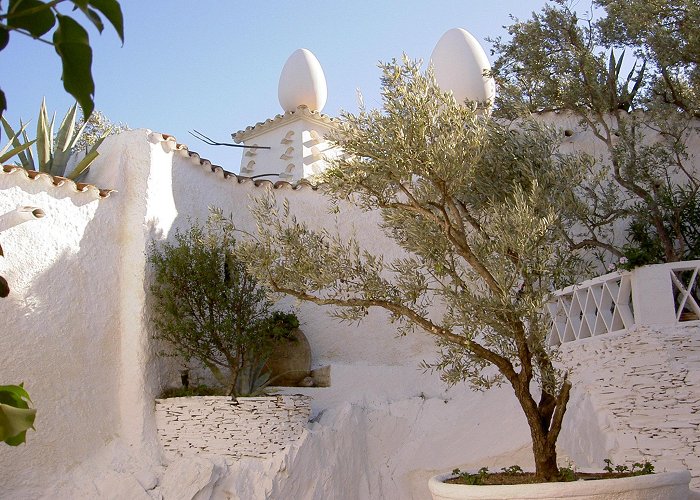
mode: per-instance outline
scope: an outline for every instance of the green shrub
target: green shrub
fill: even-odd
[[[152,321],[156,330],[155,337],[166,341],[174,352],[187,360],[196,359],[205,365],[233,397],[245,395],[260,388],[258,368],[263,365],[273,347],[274,339],[270,332],[270,303],[265,289],[245,271],[244,264],[235,257],[235,239],[211,226],[194,225],[185,232],[175,232],[175,244],[167,243],[150,247],[149,258],[154,274],[151,289],[153,298]],[[255,380],[250,380],[252,374],[256,374]]]
[[[660,237],[659,229],[655,226],[653,219],[644,205],[638,204],[633,208],[632,219],[627,234],[628,243],[623,246],[622,250],[625,260],[619,267],[628,270],[645,265],[661,263],[674,260],[691,260],[700,258],[700,191],[686,186],[660,188],[657,195],[661,223],[663,227],[663,232],[672,236],[672,242],[674,250],[672,259],[666,253]]]
[[[269,318],[270,323],[269,327],[271,337],[276,341],[283,340],[281,339],[294,341],[295,340],[292,334],[293,330],[299,327],[300,324],[298,318],[295,313],[290,313],[279,311],[274,311]]]

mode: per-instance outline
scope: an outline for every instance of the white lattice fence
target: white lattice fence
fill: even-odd
[[[675,308],[676,320],[680,321],[684,319],[695,319],[700,318],[700,310],[698,290],[698,273],[700,270],[700,265],[692,263],[698,261],[691,261],[687,263],[679,263],[672,269],[670,273],[675,300]]]
[[[548,341],[550,346],[600,335],[627,330],[636,325],[651,325],[670,324],[681,321],[697,320],[700,316],[700,301],[698,276],[700,271],[700,260],[645,266],[629,272],[613,272],[557,291],[547,306],[552,322]]]

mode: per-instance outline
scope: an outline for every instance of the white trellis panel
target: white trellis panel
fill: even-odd
[[[546,308],[552,320],[548,342],[552,346],[599,335],[623,331],[638,325],[659,325],[700,319],[700,260],[644,266],[629,272],[613,272],[555,292]]]
[[[684,313],[689,313],[693,315],[697,318],[700,318],[700,311],[698,287],[698,273],[700,270],[700,266],[696,265],[682,265],[685,263],[679,263],[672,268],[670,272],[670,276],[673,288],[676,320],[679,321]],[[686,264],[692,264],[691,261]]]
[[[629,273],[622,273],[614,272],[556,292],[548,307],[552,322],[549,339],[549,344],[554,345],[631,328],[634,324],[634,318],[631,299],[631,279]]]

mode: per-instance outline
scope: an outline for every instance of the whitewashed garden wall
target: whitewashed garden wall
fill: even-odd
[[[0,383],[25,383],[39,410],[35,430],[29,433],[27,446],[0,452],[0,466],[7,489],[27,498],[49,491],[68,497],[88,497],[119,490],[130,498],[147,498],[161,491],[177,491],[179,474],[193,465],[182,457],[173,462],[158,440],[154,399],[162,387],[178,382],[177,369],[159,359],[151,339],[147,303],[147,248],[151,241],[172,238],[175,230],[206,219],[210,205],[220,207],[245,229],[253,229],[247,208],[252,198],[271,188],[278,198],[288,197],[293,210],[313,223],[353,231],[371,248],[390,258],[399,252],[381,233],[373,216],[350,210],[339,218],[327,212],[322,194],[307,185],[243,182],[200,160],[167,136],[137,130],[107,140],[86,182],[117,191],[104,198],[93,188],[39,176],[33,180],[21,172],[0,172],[0,216],[24,204],[43,208],[47,217],[0,232],[5,257],[0,259],[0,268],[13,290],[9,298],[0,300],[0,317],[6,321],[5,335],[0,336]],[[330,495],[351,491],[360,496],[380,492],[386,498],[406,498],[436,470],[454,465],[466,450],[443,451],[457,438],[480,449],[468,450],[474,460],[486,458],[487,449],[510,458],[528,456],[526,427],[518,416],[507,422],[512,434],[482,424],[518,412],[506,391],[476,397],[462,388],[447,392],[436,376],[418,371],[418,361],[434,356],[433,340],[425,334],[397,339],[385,315],[373,312],[360,326],[337,324],[319,306],[301,305],[298,312],[312,349],[313,366],[332,365],[332,388],[316,390],[310,412],[322,422],[309,425],[292,456],[274,453],[259,466],[223,466],[206,487],[234,490],[261,483],[259,488],[304,498],[310,490]],[[698,306],[686,292],[697,277],[697,261],[680,270],[672,265],[608,275],[562,291],[549,309],[554,316],[552,343],[581,350],[581,358],[572,357],[572,364],[593,362],[599,341],[607,349],[633,349],[634,344],[613,345],[622,330],[669,321],[675,325],[683,310],[697,313]],[[585,426],[589,436],[601,436],[585,450],[582,443],[568,443],[585,462],[623,448],[614,439],[611,422],[617,422],[616,410],[590,398],[585,389],[572,404],[571,422]],[[318,482],[309,483],[309,477],[287,467],[304,467],[318,470]],[[626,389],[624,375],[616,371],[609,379]],[[684,322],[688,335],[697,335],[698,329]],[[613,358],[610,363],[633,363],[629,358]],[[298,412],[298,431],[307,410]],[[631,405],[637,396],[627,395],[622,399]],[[577,415],[596,418],[577,421]],[[673,296],[686,302],[674,305]],[[160,464],[171,465],[164,474]]]
[[[240,398],[236,401],[224,396],[209,396],[193,398],[173,398],[156,400],[156,417],[160,442],[164,448],[165,458],[169,460],[185,456],[222,456],[231,462],[246,457],[265,459],[284,451],[301,437],[307,426],[310,415],[310,397],[301,395],[291,396],[279,396],[271,397],[252,397]]]

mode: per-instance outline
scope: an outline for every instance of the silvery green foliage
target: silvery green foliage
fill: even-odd
[[[696,160],[687,147],[689,141],[698,134],[697,120],[700,116],[700,8],[695,0],[665,0],[657,3],[640,0],[597,0],[593,3],[601,8],[594,18],[587,6],[555,0],[526,20],[516,20],[509,28],[510,39],[495,41],[494,75],[498,83],[497,112],[500,116],[515,118],[548,111],[555,111],[578,119],[578,127],[596,141],[589,165],[592,175],[574,191],[569,213],[570,242],[573,247],[599,249],[604,261],[617,260],[630,249],[615,238],[614,227],[637,227],[627,233],[629,244],[638,247],[648,239],[659,242],[657,261],[675,261],[700,255],[700,238],[688,229],[696,224],[687,217],[700,203],[700,185]]]
[[[258,199],[252,209],[258,232],[241,243],[239,255],[248,263],[248,269],[275,291],[334,308],[337,318],[359,322],[373,306],[387,310],[401,335],[419,332],[434,335],[442,349],[442,359],[436,366],[449,384],[468,379],[475,388],[485,388],[504,379],[513,387],[533,430],[538,467],[542,477],[553,477],[557,455],[553,447],[567,403],[570,385],[553,367],[545,339],[549,323],[542,310],[553,289],[572,281],[579,271],[580,260],[569,249],[562,231],[561,213],[571,190],[585,171],[581,157],[561,154],[554,133],[527,119],[514,126],[498,122],[482,110],[459,104],[436,86],[432,73],[422,74],[417,63],[407,59],[382,66],[383,109],[343,115],[340,129],[330,138],[346,152],[320,176],[332,207],[341,217],[343,205],[350,202],[366,212],[380,212],[383,232],[405,252],[403,257],[391,259],[366,251],[358,238],[323,229],[297,218],[286,201],[280,203],[271,193]],[[530,381],[537,380],[541,389],[539,404],[530,392]],[[214,218],[233,230],[233,221],[223,219],[220,212]]]
[[[97,144],[102,142],[105,137],[118,134],[122,132],[130,130],[129,126],[123,123],[113,123],[105,114],[98,110],[94,110],[87,118],[83,116],[76,126],[82,129],[82,133],[73,147],[73,153],[83,153],[88,154]]]

